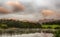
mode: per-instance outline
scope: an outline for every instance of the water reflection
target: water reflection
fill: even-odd
[[[9,35],[6,34],[0,35],[0,37],[53,37],[53,34],[49,33],[31,33],[29,34],[21,34]]]

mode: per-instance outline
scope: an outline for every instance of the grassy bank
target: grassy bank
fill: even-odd
[[[51,22],[43,23],[42,25],[38,23],[26,22],[21,21],[17,20],[18,21],[14,20],[10,19],[11,20],[7,20],[3,19],[5,20],[1,19],[0,20],[0,29],[4,29],[13,28],[34,28],[47,29],[60,29],[60,22],[58,21]]]
[[[42,25],[42,28],[45,29],[60,29],[60,25],[55,24],[53,25]]]
[[[42,23],[42,25],[39,23],[26,22],[21,21],[17,20],[11,20],[13,19],[8,20],[4,19],[0,19],[0,34],[8,33],[9,34],[13,34],[18,33],[16,34],[29,33],[34,33],[39,32],[40,34],[41,31],[47,33],[51,33],[56,34],[54,35],[59,37],[59,36],[60,32],[59,34],[60,30],[59,31],[60,27],[60,21],[56,21],[52,22]]]

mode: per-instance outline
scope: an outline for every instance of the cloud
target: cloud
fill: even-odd
[[[47,9],[41,11],[44,16],[51,16],[55,14],[55,12],[51,10],[45,10]]]
[[[21,11],[22,9],[23,11],[25,7],[20,3],[16,1],[16,2],[15,2],[10,1],[6,2],[7,7],[8,5],[14,7],[15,9],[19,9]]]
[[[0,13],[3,13],[4,14],[13,12],[18,11],[23,11],[25,7],[20,3],[16,1],[17,2],[10,1],[9,1],[2,3],[0,2],[1,3],[0,6]]]
[[[50,18],[54,19],[55,18],[60,18],[59,15],[60,17],[60,6],[58,5],[60,5],[58,1],[60,0],[17,0],[17,3],[16,0],[14,1],[10,0],[6,1],[3,1],[5,2],[1,4],[4,4],[1,6],[5,8],[4,9],[6,8],[8,10],[13,10],[14,8],[14,6],[18,8],[19,9],[25,9],[23,11],[15,12],[14,12],[7,14],[3,15],[5,14],[0,14],[0,18],[6,18],[11,19],[9,18],[15,19],[13,18],[21,20],[34,21],[39,21],[40,19],[44,19],[45,14],[47,19]],[[43,13],[42,15],[42,11],[43,9]],[[8,2],[11,1],[13,2]],[[6,2],[7,2],[7,3],[6,4]],[[4,12],[5,12],[5,11],[4,10]],[[48,16],[48,17],[47,18],[47,16]]]
[[[0,13],[1,13],[5,14],[10,12],[10,11],[2,7],[0,7]]]

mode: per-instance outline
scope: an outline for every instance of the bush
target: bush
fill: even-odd
[[[55,37],[60,37],[60,30],[57,30],[55,33]]]
[[[0,28],[5,29],[9,27],[5,24],[0,24]]]

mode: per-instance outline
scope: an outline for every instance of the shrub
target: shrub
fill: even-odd
[[[55,33],[55,37],[60,37],[60,30],[57,30]]]

